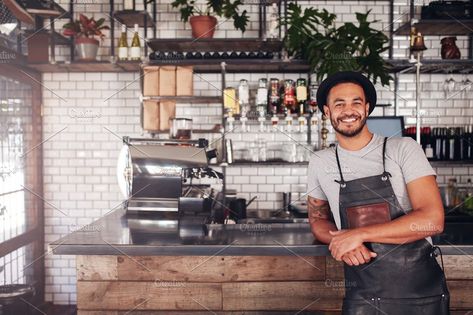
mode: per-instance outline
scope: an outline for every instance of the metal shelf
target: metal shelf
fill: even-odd
[[[177,103],[190,103],[194,104],[217,103],[222,103],[222,97],[220,96],[143,96],[142,99],[143,100],[168,101],[174,101]]]
[[[415,24],[416,30],[424,35],[451,35],[449,36],[458,35],[468,35],[472,33],[473,25],[473,20],[470,19],[466,20],[453,19],[451,20],[421,20]],[[410,23],[406,23],[399,27],[394,33],[396,35],[410,35]]]
[[[167,52],[215,52],[236,51],[255,52],[259,51],[272,52],[279,52],[282,48],[283,43],[279,40],[262,40],[258,38],[246,38],[230,39],[224,38],[226,39],[151,39],[147,41],[147,45],[154,51]]]
[[[32,68],[40,72],[139,72],[141,61],[126,61],[114,63],[109,62],[105,61],[89,61],[85,62],[77,61],[72,62],[58,62],[53,64],[49,63],[37,63],[39,64],[29,63],[28,67]]]
[[[196,73],[221,73],[221,63],[225,61],[225,71],[228,73],[246,73],[272,73],[284,72],[291,73],[306,73],[310,71],[310,66],[305,60],[297,60],[285,61],[270,59],[189,59],[183,59],[179,60],[153,60],[149,61],[148,65],[156,65],[193,66]]]
[[[469,59],[459,59],[455,60],[439,59],[422,59],[421,62],[422,65],[419,71],[423,74],[436,74],[455,73],[466,74],[473,73],[473,60]],[[390,72],[399,73],[415,73],[416,70],[415,63],[411,63],[406,59],[392,59],[388,61],[392,67]]]
[[[285,165],[298,165],[303,166],[308,165],[308,162],[291,162],[285,161],[281,159],[277,159],[279,160],[267,161],[257,162],[251,161],[235,160],[235,162],[230,164],[227,165],[229,166],[264,166]]]
[[[113,16],[118,21],[123,24],[124,24],[128,27],[133,27],[135,23],[140,27],[154,27],[155,23],[152,18],[148,11],[141,11],[125,10],[120,11],[115,11]]]

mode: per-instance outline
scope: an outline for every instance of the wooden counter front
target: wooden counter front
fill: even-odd
[[[297,255],[291,256],[111,256],[95,255],[91,256],[79,255],[77,259],[77,294],[78,315],[124,315],[131,311],[135,314],[241,314],[339,314],[344,293],[342,264],[329,257],[321,256],[302,257]],[[451,310],[459,310],[451,314],[464,314],[473,309],[473,259],[467,255],[460,256],[444,256],[444,262],[451,298]]]

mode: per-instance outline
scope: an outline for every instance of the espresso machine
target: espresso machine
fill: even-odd
[[[206,139],[190,140],[164,140],[145,138],[137,138],[123,137],[123,147],[120,153],[117,168],[118,183],[125,198],[124,205],[127,214],[157,214],[166,215],[175,214],[180,218],[197,216],[202,217],[210,216],[214,202],[212,196],[214,191],[207,185],[193,184],[193,181],[204,178],[216,178],[223,181],[223,174],[214,170],[209,167],[209,161],[217,155],[215,150],[207,148],[209,144]]]

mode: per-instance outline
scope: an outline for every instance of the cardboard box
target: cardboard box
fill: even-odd
[[[193,67],[191,66],[178,66],[176,70],[176,95],[179,96],[192,96],[193,94]]]
[[[143,103],[143,112],[142,127],[144,130],[151,131],[159,131],[160,129],[160,119],[159,102],[156,101],[146,100]]]
[[[174,66],[163,66],[159,68],[159,96],[176,96],[176,67]]]
[[[161,101],[159,105],[159,118],[160,130],[169,130],[170,128],[170,124],[169,120],[170,118],[174,118],[176,113],[176,102],[172,101]]]
[[[160,67],[158,66],[147,66],[143,68],[143,95],[146,96],[159,96],[159,71]]]

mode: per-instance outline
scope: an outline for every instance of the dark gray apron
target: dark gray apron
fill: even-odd
[[[356,315],[386,314],[391,315],[417,315],[421,314],[436,315],[449,314],[449,295],[444,274],[436,259],[438,247],[433,247],[425,238],[411,243],[402,244],[364,243],[370,250],[377,253],[377,257],[373,259],[368,263],[357,266],[344,265],[346,295],[343,302],[343,314]],[[385,170],[385,154],[387,137],[383,144],[383,174],[347,181],[344,180],[336,147],[336,156],[340,177],[336,182],[340,184],[339,201],[339,207],[342,229],[350,229],[351,220],[346,209],[352,210],[366,205],[369,212],[370,206],[382,203],[389,208],[390,221],[407,213],[401,207],[394,193],[389,178],[391,174]]]

